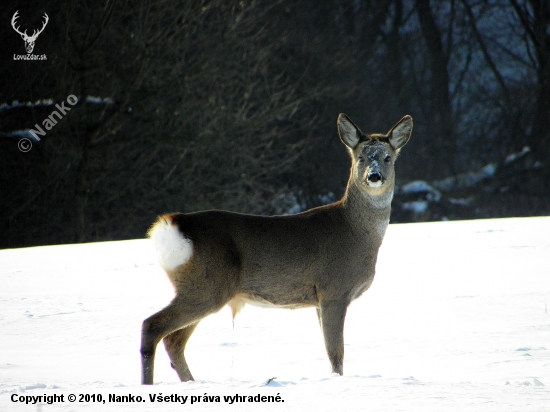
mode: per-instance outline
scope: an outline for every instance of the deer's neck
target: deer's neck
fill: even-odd
[[[377,236],[381,242],[389,222],[391,207],[391,203],[393,196],[394,186],[394,182],[388,182],[387,190],[378,195],[372,195],[364,192],[358,189],[350,178],[344,197],[341,200],[345,217],[353,226],[359,230]]]

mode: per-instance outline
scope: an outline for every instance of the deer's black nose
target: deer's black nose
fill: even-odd
[[[382,178],[383,177],[379,174],[381,173],[370,173],[369,175],[368,173],[367,179],[372,182],[375,183],[381,180]]]

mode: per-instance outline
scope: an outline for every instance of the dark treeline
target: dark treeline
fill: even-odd
[[[0,189],[0,248],[141,237],[158,213],[218,208],[261,214],[286,213],[296,206],[311,207],[340,196],[347,180],[349,159],[337,137],[335,120],[339,112],[347,113],[365,132],[385,132],[406,113],[414,116],[413,136],[397,166],[398,184],[420,179],[430,182],[475,171],[490,163],[500,165],[495,180],[461,193],[476,204],[462,215],[450,213],[449,218],[539,214],[550,213],[550,3],[546,0],[434,0],[226,1],[173,1],[83,0],[79,1],[8,1],[1,4]],[[47,61],[14,60],[13,56],[26,54],[23,40],[10,25],[16,10],[21,31],[41,28],[46,12],[50,22],[36,40],[34,54],[47,56]],[[69,110],[25,154],[18,149],[18,139],[45,121],[62,101]],[[517,162],[508,162],[506,157],[527,147],[531,150]],[[74,107],[66,102],[71,94],[79,99]]]

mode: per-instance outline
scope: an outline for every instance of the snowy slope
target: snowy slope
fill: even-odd
[[[346,410],[399,411],[550,411],[550,218],[509,219],[398,225],[390,225],[379,255],[376,280],[370,290],[350,306],[346,320],[344,377],[332,376],[314,309],[286,310],[246,307],[233,324],[227,307],[202,322],[188,344],[187,359],[197,382],[179,383],[162,345],[158,346],[154,387],[140,387],[139,339],[142,320],[168,304],[173,292],[154,255],[152,245],[144,240],[0,250],[0,411],[110,411],[219,410],[252,411],[275,410],[320,411]],[[225,402],[224,395],[279,396],[285,403]],[[63,403],[35,405],[12,401],[40,395],[63,395]],[[187,396],[186,404],[172,402],[152,403],[148,395]],[[109,403],[109,395],[143,397],[143,402]],[[78,402],[80,396],[100,394],[106,402]],[[77,403],[68,402],[69,394],[77,395]],[[204,394],[215,398],[205,402]]]

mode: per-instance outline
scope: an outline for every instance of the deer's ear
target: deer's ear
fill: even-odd
[[[412,116],[406,115],[389,131],[387,135],[390,144],[393,149],[397,151],[407,143],[411,135],[413,124]]]
[[[362,134],[358,127],[354,124],[348,116],[342,113],[338,117],[337,124],[338,128],[339,136],[343,143],[351,149],[355,149],[361,138]]]

